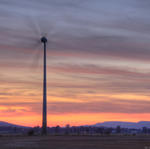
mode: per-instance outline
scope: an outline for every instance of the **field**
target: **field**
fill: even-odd
[[[43,136],[20,136],[16,137],[12,136],[13,137],[0,137],[0,149],[150,149],[150,136]]]

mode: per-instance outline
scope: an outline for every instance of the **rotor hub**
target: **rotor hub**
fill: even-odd
[[[47,38],[43,36],[41,39],[42,44],[43,43],[46,43],[47,42]]]

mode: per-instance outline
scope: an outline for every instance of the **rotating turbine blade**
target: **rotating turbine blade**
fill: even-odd
[[[41,33],[41,28],[38,22],[34,16],[32,12],[30,16],[25,16],[27,17],[26,21],[27,19],[27,25],[34,33],[36,37],[42,36],[41,35],[42,31]]]
[[[40,60],[42,56],[42,54],[41,45],[39,44],[34,50],[34,51],[32,59],[30,69],[31,67],[31,71],[36,71],[38,69]]]

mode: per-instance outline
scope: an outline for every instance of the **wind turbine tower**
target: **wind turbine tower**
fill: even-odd
[[[42,37],[41,40],[42,44],[43,42],[44,48],[43,63],[43,110],[42,125],[42,135],[46,135],[47,133],[47,87],[46,72],[46,48],[47,38],[46,37]]]

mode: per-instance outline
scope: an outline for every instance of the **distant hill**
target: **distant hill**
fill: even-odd
[[[17,125],[5,122],[1,121],[0,122],[0,127],[24,127],[25,129],[25,126]]]
[[[123,128],[138,128],[136,129],[144,127],[150,128],[150,121],[144,121],[134,122],[130,122],[114,121],[106,121],[108,122],[97,123],[93,125],[90,126],[98,127],[108,127],[117,128],[115,127],[119,126]],[[1,121],[0,122],[0,127],[4,126],[7,127],[17,127],[24,128],[22,127],[26,128],[30,128],[29,127],[18,125],[16,125],[14,124]],[[90,125],[83,125],[85,126],[89,126]]]
[[[118,126],[122,127],[123,128],[140,128],[145,127],[150,128],[150,121],[146,121],[134,122],[128,122],[114,121],[107,121],[109,122],[98,123],[94,125],[91,125],[97,127],[103,126],[106,127],[110,127],[114,128]]]

